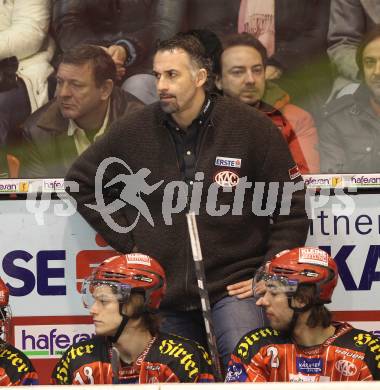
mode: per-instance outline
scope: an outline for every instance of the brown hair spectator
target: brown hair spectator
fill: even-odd
[[[114,62],[109,54],[105,50],[100,47],[93,45],[81,44],[70,49],[63,53],[61,57],[61,63],[80,65],[89,62],[93,65],[93,69],[95,82],[98,87],[104,83],[107,79],[111,79],[115,84],[116,80],[116,67]]]

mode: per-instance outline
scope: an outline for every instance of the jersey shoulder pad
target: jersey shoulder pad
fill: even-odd
[[[194,382],[200,374],[212,373],[212,364],[210,356],[204,347],[193,341],[176,335],[162,333],[158,335],[156,340],[149,352],[145,360],[150,362],[163,364],[169,367],[175,374],[178,378],[180,382]]]
[[[31,362],[27,356],[23,352],[19,350],[11,344],[6,343],[1,346],[0,352],[0,365],[5,371],[12,383],[16,383],[18,382],[22,384],[23,379],[26,375],[30,373],[35,372],[34,368]]]
[[[354,354],[360,355],[362,360],[364,355],[364,360],[370,371],[375,381],[376,380],[380,380],[380,339],[375,335],[365,330],[357,329],[351,327],[348,331],[339,336],[334,342],[333,345],[344,348]]]
[[[342,323],[337,331],[342,333],[333,341],[332,345],[344,348],[351,349],[351,350],[364,353],[367,347],[367,340],[369,340],[376,337],[369,332],[361,329],[353,328],[350,324],[346,323]]]
[[[260,349],[266,346],[273,344],[282,344],[289,343],[288,339],[281,335],[280,331],[277,331],[270,327],[262,327],[264,328],[259,328],[247,333],[247,334],[242,337],[236,346],[233,354],[242,360],[242,362],[246,363],[250,362],[253,356],[258,353]]]
[[[71,374],[82,366],[96,361],[109,361],[109,358],[107,354],[107,347],[108,343],[104,337],[98,337],[96,336],[90,339],[87,339],[71,345],[66,351],[55,367],[52,374],[52,382],[60,384],[70,384],[72,380]]]
[[[354,329],[356,331],[353,337],[353,340],[357,348],[364,348],[365,350],[364,360],[366,363],[375,381],[376,380],[380,380],[380,338],[373,334],[367,331],[362,330]]]

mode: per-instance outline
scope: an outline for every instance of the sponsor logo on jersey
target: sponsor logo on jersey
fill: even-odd
[[[289,374],[289,382],[330,382],[330,377],[326,376],[317,376],[298,374]]]
[[[238,363],[233,363],[228,366],[228,369],[226,377],[226,382],[244,382],[246,381],[247,375],[244,368],[242,364]]]
[[[298,167],[296,164],[295,166],[288,170],[289,176],[291,180],[293,180],[300,176],[301,176],[301,172],[300,172]]]
[[[329,257],[327,253],[317,248],[299,248],[299,261],[297,262],[301,263],[314,264],[324,266],[328,266],[328,261]]]
[[[347,360],[342,360],[344,359],[336,361],[335,366],[336,369],[344,376],[350,377],[355,375],[357,371],[357,368],[355,364]]]
[[[175,341],[171,339],[163,339],[159,347],[161,354],[170,356],[176,359],[183,368],[190,379],[194,378],[199,374],[199,369],[196,362],[193,358],[194,354],[189,352],[182,343]]]
[[[222,157],[218,156],[217,158],[216,156],[215,165],[218,166],[235,168],[241,168],[241,159],[231,158],[226,157]]]
[[[229,188],[234,187],[238,184],[240,179],[238,175],[232,171],[228,170],[224,170],[226,171],[221,171],[217,173],[214,177],[214,181],[222,187],[227,187]]]
[[[18,372],[20,373],[27,372],[28,370],[28,366],[24,359],[23,358],[19,353],[19,352],[13,349],[10,349],[6,348],[0,351],[0,361],[4,359],[10,362],[12,366],[16,367]],[[0,366],[3,367],[5,363],[0,363]]]
[[[323,362],[321,358],[314,358],[296,357],[296,362],[297,372],[305,374],[320,374],[322,371],[323,366]]]
[[[336,348],[335,353],[344,355],[345,356],[350,357],[354,359],[364,360],[364,356],[355,352],[344,350],[337,349]]]
[[[244,359],[248,357],[250,348],[252,346],[257,342],[262,339],[271,336],[278,336],[279,334],[280,333],[275,330],[270,328],[262,328],[248,335],[244,336],[243,340],[238,344],[237,348],[237,352],[238,356]]]

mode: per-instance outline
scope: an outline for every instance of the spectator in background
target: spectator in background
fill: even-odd
[[[89,43],[101,46],[111,55],[117,68],[117,80],[125,80],[123,88],[148,104],[157,99],[154,78],[151,74],[151,56],[156,38],[154,34],[157,0],[138,1],[134,0],[55,0],[54,5],[52,26],[58,45],[63,52],[80,43]]]
[[[360,83],[359,68],[355,58],[357,49],[365,34],[373,29],[376,24],[380,24],[380,2],[369,0],[331,0],[330,20],[328,34],[328,49],[327,51],[331,61],[334,66],[337,78],[335,79],[332,91],[329,100],[347,93],[353,93]]]
[[[301,382],[364,381],[380,380],[379,350],[380,340],[366,331],[353,328],[350,324],[332,321],[332,316],[325,305],[331,303],[331,298],[338,279],[338,271],[336,263],[326,252],[314,247],[302,247],[281,252],[257,272],[255,279],[255,292],[258,296],[257,304],[265,309],[270,323],[270,327],[253,330],[244,336],[237,345],[230,361],[226,381],[231,382]]]
[[[326,109],[326,116],[320,134],[321,171],[325,173],[361,173],[380,172],[380,25],[366,35],[357,50],[356,61],[359,71],[359,77],[363,80],[354,94],[347,94],[338,99],[332,100]]]
[[[240,5],[238,28],[238,32],[247,32],[253,35],[263,43],[268,52],[268,60],[266,70],[266,80],[273,80],[289,93],[294,103],[312,113],[314,118],[318,121],[322,105],[326,99],[331,87],[330,72],[330,66],[326,52],[330,0],[245,0],[241,0]],[[271,100],[264,95],[263,100],[272,105]]]
[[[237,20],[239,8],[239,0],[226,0],[222,1],[218,0],[158,0],[157,16],[157,36],[162,40],[167,39],[175,34],[179,32],[186,32],[190,30],[198,30],[207,29],[212,31],[222,38],[224,35],[236,32],[237,26]]]
[[[8,288],[0,277],[0,387],[13,386],[34,385],[38,385],[38,376],[32,364],[26,355],[9,343],[10,339],[11,316],[11,311],[9,305],[9,290]]]
[[[303,174],[319,172],[319,154],[317,150],[318,140],[317,132],[313,119],[310,114],[297,106],[289,103],[289,98],[280,88],[265,80],[265,74],[267,59],[267,53],[265,48],[259,40],[247,33],[228,35],[224,41],[224,50],[220,58],[220,67],[216,82],[217,86],[225,95],[236,98],[245,103],[256,108],[268,116],[279,129],[286,140],[294,160]],[[276,108],[261,101],[269,86]]]
[[[22,176],[27,178],[46,177],[63,177],[74,160],[92,143],[102,136],[109,128],[114,121],[143,105],[139,100],[132,95],[114,86],[116,79],[116,67],[110,56],[101,47],[90,45],[80,45],[65,52],[58,67],[57,76],[57,87],[56,98],[29,117],[23,127],[23,132],[26,148],[22,165]]]
[[[14,0],[12,1],[2,1],[0,5],[0,71],[1,75],[0,88],[0,164],[5,165],[5,151],[7,143],[18,127],[29,115],[48,101],[48,77],[53,71],[50,61],[54,53],[54,44],[48,33],[51,9],[50,0]],[[4,86],[5,59],[16,56],[19,64],[15,66],[18,78],[11,87]],[[0,165],[0,178],[6,167]]]

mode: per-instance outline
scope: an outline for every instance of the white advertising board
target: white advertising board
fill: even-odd
[[[111,248],[98,245],[95,233],[77,213],[67,216],[61,209],[65,202],[59,200],[41,201],[40,209],[44,213],[34,214],[28,211],[25,201],[16,201],[12,200],[0,201],[0,212],[1,220],[0,229],[1,243],[0,248],[1,274],[10,286],[13,312],[15,316],[60,316],[87,315],[82,305],[79,287],[81,280],[90,273],[96,259],[100,261],[113,253]],[[320,246],[331,252],[339,265],[340,279],[334,294],[334,300],[330,307],[334,311],[380,311],[380,263],[380,211],[377,194],[351,195],[351,208],[336,196],[330,198],[329,202],[323,206],[315,209],[307,242],[308,245]]]

